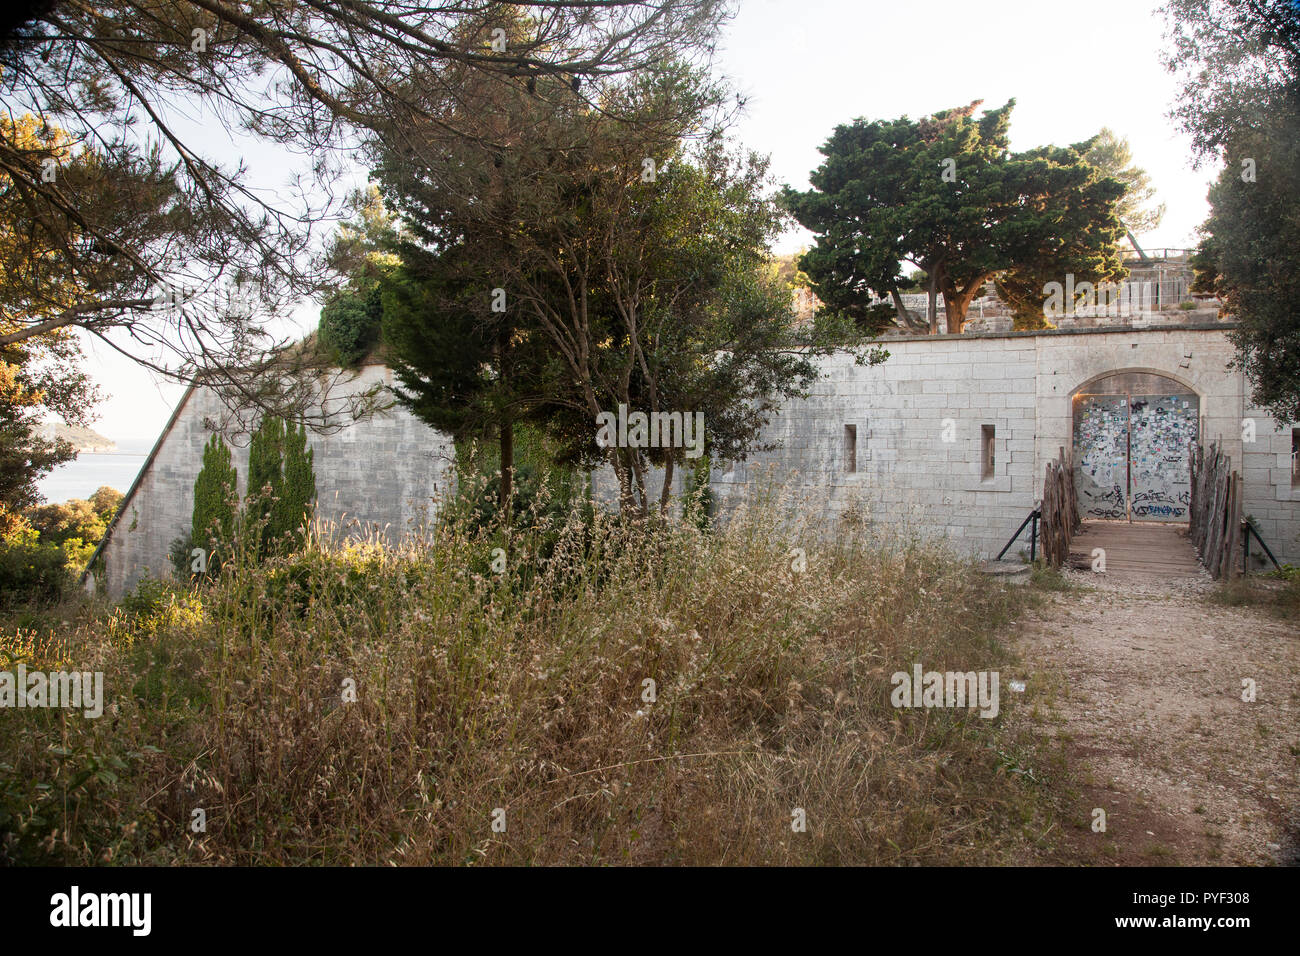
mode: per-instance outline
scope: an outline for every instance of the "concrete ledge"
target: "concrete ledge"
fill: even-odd
[[[989,560],[982,563],[979,567],[980,573],[1008,583],[1018,585],[1027,583],[1030,579],[1031,565],[1016,561],[1005,561]]]

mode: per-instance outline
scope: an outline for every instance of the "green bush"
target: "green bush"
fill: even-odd
[[[97,513],[92,502],[80,499],[72,499],[63,503],[42,505],[29,512],[30,524],[39,532],[42,543],[58,545],[74,537],[85,541],[98,542],[106,531],[106,523],[103,517]]]
[[[356,365],[370,353],[379,341],[383,315],[380,286],[377,284],[366,293],[344,292],[322,307],[319,328],[319,341],[332,358],[345,368]]]
[[[119,603],[119,607],[130,617],[152,617],[160,613],[167,604],[171,595],[171,591],[166,582],[154,578],[146,577],[140,580],[133,591],[127,593]]]
[[[193,537],[191,533],[187,533],[174,539],[169,548],[169,560],[178,581],[187,581],[192,575],[191,569],[192,563]]]
[[[252,437],[249,455],[249,487],[244,519],[244,533],[262,557],[296,550],[302,544],[304,527],[310,519],[316,492],[313,464],[314,452],[308,448],[305,427],[289,425],[282,418],[264,417]]]
[[[8,609],[26,604],[52,604],[60,600],[70,589],[73,582],[66,551],[57,544],[37,543],[28,537],[0,544],[0,608]]]

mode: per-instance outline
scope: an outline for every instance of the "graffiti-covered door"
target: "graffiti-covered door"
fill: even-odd
[[[1190,495],[1188,460],[1190,442],[1198,436],[1199,400],[1195,394],[1180,389],[1174,381],[1149,373],[1119,373],[1097,383],[1074,397],[1074,450],[1076,489],[1082,517],[1156,521],[1186,521]]]
[[[1190,500],[1189,447],[1198,434],[1198,400],[1194,394],[1149,395],[1130,396],[1129,430],[1130,434],[1129,470],[1130,476],[1130,515],[1133,520],[1160,521],[1187,521]]]
[[[1080,514],[1086,518],[1128,518],[1128,404],[1126,395],[1080,395],[1075,400],[1074,442],[1077,492]]]

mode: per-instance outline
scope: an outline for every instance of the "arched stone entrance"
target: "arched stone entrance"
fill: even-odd
[[[1132,521],[1187,521],[1190,496],[1188,455],[1190,443],[1199,435],[1200,399],[1194,390],[1170,377],[1150,371],[1128,370],[1107,374],[1082,385],[1073,396],[1073,448],[1080,513],[1085,518],[1126,519]]]

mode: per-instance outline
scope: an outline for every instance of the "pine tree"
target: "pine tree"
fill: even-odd
[[[209,552],[208,569],[214,571],[222,545],[229,543],[233,537],[235,513],[234,501],[237,485],[237,471],[233,465],[230,450],[219,436],[214,434],[205,446],[202,467],[195,481],[191,536],[191,542],[194,547],[201,547]]]

